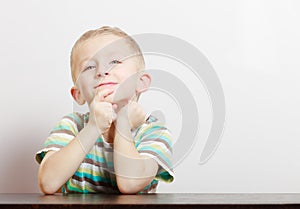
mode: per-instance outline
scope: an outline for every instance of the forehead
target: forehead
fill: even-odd
[[[82,62],[80,61],[85,60],[86,60],[94,58],[100,58],[104,56],[107,56],[117,54],[121,57],[119,58],[124,58],[129,57],[136,53],[136,52],[129,39],[130,38],[115,36],[117,35],[107,34],[102,34],[84,41],[80,44],[78,46],[76,50],[76,61]]]

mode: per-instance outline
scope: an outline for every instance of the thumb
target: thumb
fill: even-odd
[[[117,119],[117,115],[116,111],[118,107],[118,105],[116,104],[112,104],[112,121],[115,121]]]

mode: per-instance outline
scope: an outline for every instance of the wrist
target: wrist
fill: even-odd
[[[111,125],[111,122],[109,126],[108,125],[98,124],[97,122],[93,121],[88,121],[87,125],[84,127],[87,129],[93,132],[93,133],[97,133],[98,136],[104,134],[106,132],[107,132]]]
[[[126,129],[130,130],[132,128],[130,123],[128,119],[124,117],[118,117],[115,122],[116,128],[122,129]]]
[[[120,137],[130,141],[132,141],[131,131],[131,127],[129,121],[123,118],[124,119],[117,119],[115,123],[116,131],[115,129],[116,133],[116,136],[120,136],[116,138],[120,138]]]
[[[87,132],[91,134],[89,135],[96,137],[97,135],[97,137],[102,134],[101,132],[96,125],[97,124],[91,123],[93,122],[88,122],[84,128],[85,132]]]
[[[91,148],[92,148],[99,136],[99,132],[96,127],[91,125],[92,124],[87,124],[79,133],[75,138],[76,140],[77,138],[78,142],[85,154],[88,154]]]

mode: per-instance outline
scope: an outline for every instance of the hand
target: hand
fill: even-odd
[[[117,121],[117,123],[121,121],[128,121],[130,125],[131,126],[129,127],[133,129],[138,127],[144,123],[146,119],[146,113],[144,110],[141,105],[134,101],[129,101],[129,103],[123,107],[122,107],[118,113],[116,121]]]
[[[113,90],[106,89],[108,90],[98,91],[90,105],[89,125],[95,126],[99,130],[100,134],[102,134],[108,131],[112,123],[112,122],[116,120],[116,115],[115,110],[117,107],[117,105],[106,102],[105,99],[107,97],[113,93]]]

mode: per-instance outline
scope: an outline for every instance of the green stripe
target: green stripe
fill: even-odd
[[[106,161],[106,159],[104,157],[95,155],[91,153],[90,153],[86,155],[86,159],[87,158],[100,163],[106,163],[108,167],[112,167],[113,166],[113,162],[110,162]]]
[[[152,134],[143,139],[153,139],[153,143],[157,142],[154,140],[156,139],[160,139],[165,141],[169,146],[170,147],[172,147],[172,143],[170,139],[166,137],[161,135]],[[140,140],[140,141],[136,143],[136,147],[138,147],[142,142],[143,144],[143,140]],[[148,144],[148,141],[147,142]]]
[[[155,178],[161,180],[165,181],[166,182],[172,182],[174,178],[172,178],[174,177],[170,175],[169,172],[168,172],[164,170],[164,171],[158,174],[157,174]]]
[[[50,141],[46,141],[44,144],[45,148],[46,147],[49,145],[58,145],[65,146],[69,143],[67,142],[63,142],[55,140],[48,140]]]
[[[149,134],[150,133],[155,131],[159,129],[163,129],[160,131],[166,131],[165,127],[164,127],[160,125],[153,125],[152,127],[152,125],[149,127],[145,127],[147,128],[141,127],[140,131],[139,129],[138,132],[141,132],[140,136],[138,133],[137,137],[139,140],[144,136]]]
[[[89,173],[84,172],[80,172],[76,171],[74,175],[75,175],[81,178],[86,177],[96,182],[101,182],[110,183],[110,179],[103,177],[99,176],[95,176]],[[88,169],[91,171],[93,170]]]
[[[74,184],[77,186],[79,186],[77,187],[75,187],[74,188],[68,180],[67,184],[68,190],[71,191],[82,193],[86,194],[90,192],[92,192],[86,189],[77,188],[79,187],[80,185]]]
[[[75,120],[77,123],[78,124],[82,126],[83,126],[82,121],[80,119],[77,114],[73,113],[70,114],[66,116],[69,117]],[[66,119],[68,119],[67,117]]]
[[[155,179],[151,181],[151,183],[146,186],[142,191],[148,190],[151,186],[158,183],[159,182]]]
[[[68,130],[72,132],[73,134],[73,131],[69,125],[64,125],[60,124],[53,128],[53,131],[64,130]]]
[[[166,164],[167,162],[167,166],[170,167],[171,167],[172,164],[171,163],[170,159],[166,157],[166,155],[160,151],[161,150],[155,149],[154,148],[147,146],[143,146],[145,147],[138,148],[138,151],[152,151],[156,153],[159,157],[163,159]]]

